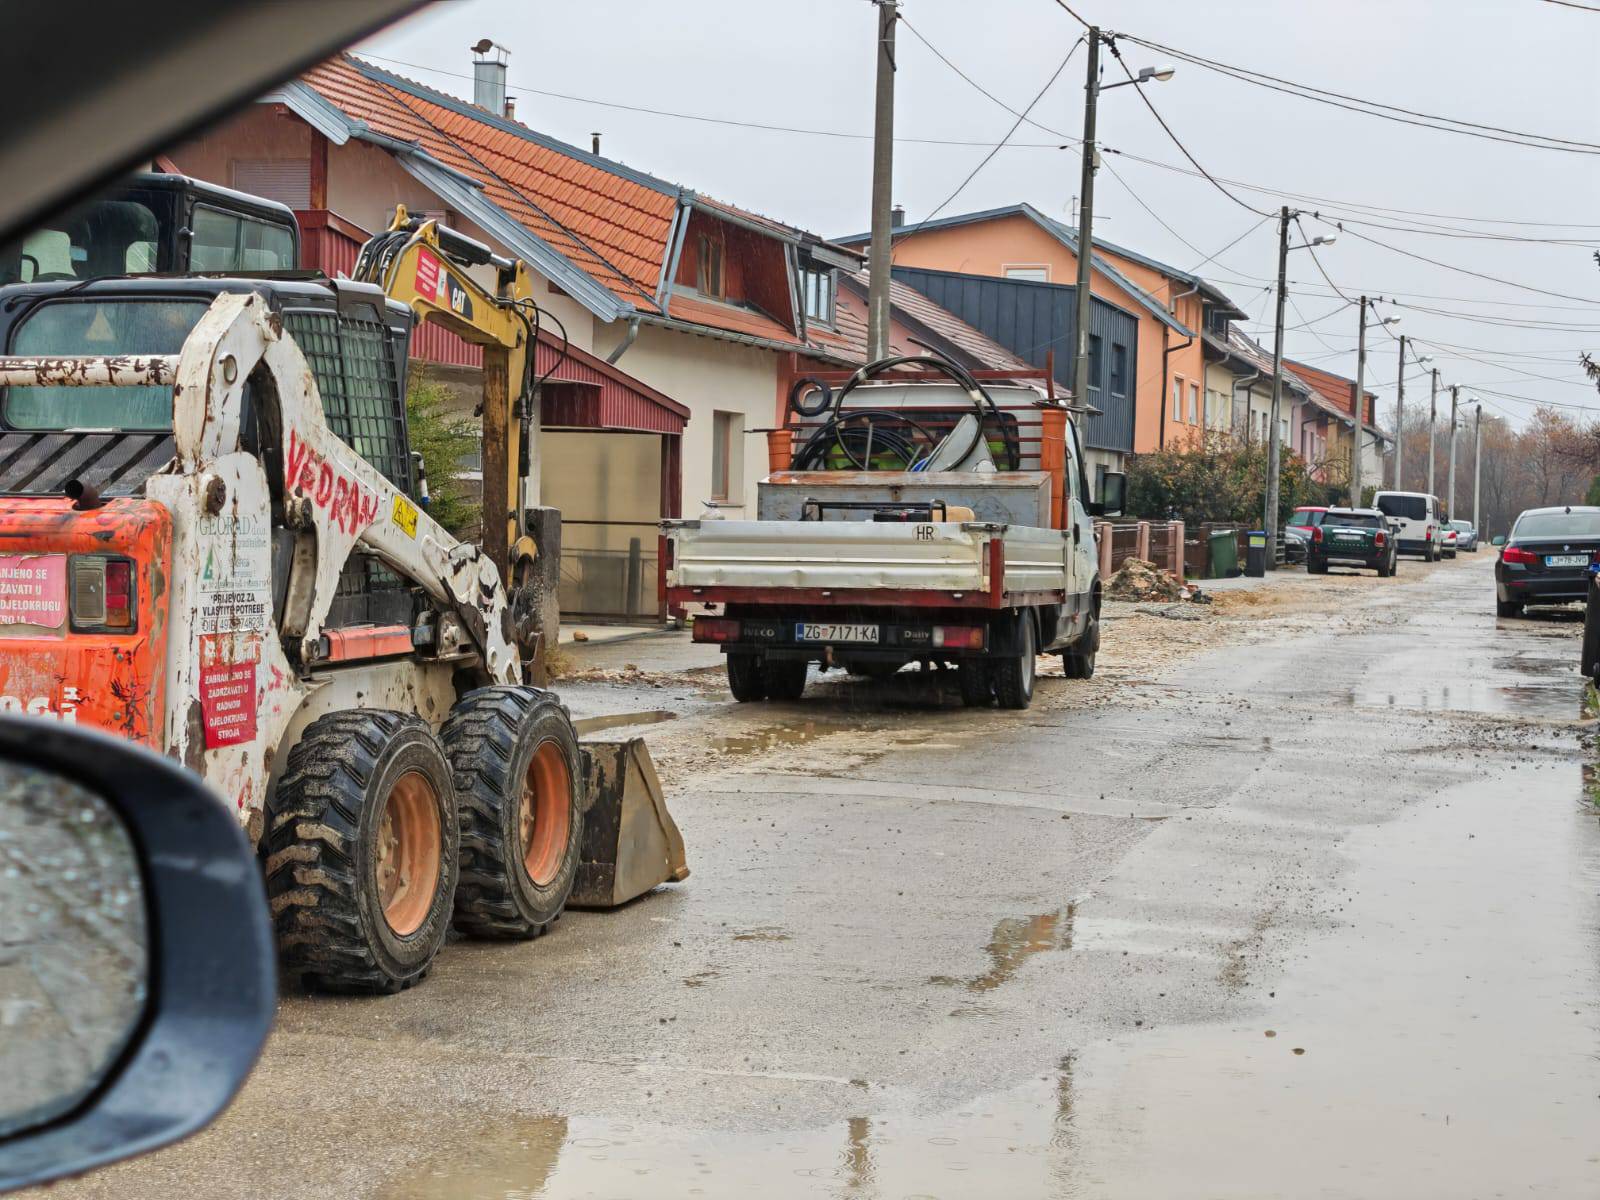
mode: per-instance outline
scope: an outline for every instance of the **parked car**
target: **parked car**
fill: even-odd
[[[1429,562],[1437,561],[1443,551],[1444,538],[1438,498],[1430,494],[1414,492],[1380,491],[1374,495],[1374,507],[1388,517],[1400,523],[1397,553],[1419,556]]]
[[[1459,535],[1452,523],[1446,522],[1441,527],[1442,542],[1441,547],[1441,555],[1452,559],[1456,558],[1459,549],[1458,542]]]
[[[1325,574],[1331,564],[1366,567],[1375,570],[1380,577],[1393,576],[1396,568],[1398,542],[1385,515],[1374,509],[1327,509],[1312,533],[1308,545],[1306,565],[1308,574]]]
[[[1588,570],[1593,552],[1600,551],[1600,506],[1562,506],[1527,510],[1518,516],[1495,564],[1497,616],[1511,617],[1520,615],[1527,604],[1559,604],[1586,600],[1588,591]]]
[[[1475,553],[1478,548],[1478,533],[1472,522],[1464,520],[1452,520],[1449,524],[1457,532],[1457,546],[1458,550]]]
[[[1284,529],[1285,557],[1290,562],[1305,562],[1307,547],[1311,539],[1312,530],[1321,523],[1323,515],[1329,510],[1325,507],[1313,506],[1305,506],[1295,509],[1290,515]]]

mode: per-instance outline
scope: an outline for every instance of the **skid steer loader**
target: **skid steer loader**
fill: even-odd
[[[230,799],[262,856],[284,967],[322,990],[393,992],[424,977],[452,925],[469,936],[534,938],[572,902],[608,907],[687,874],[683,848],[642,741],[580,744],[556,695],[523,683],[538,630],[514,619],[504,572],[529,546],[489,534],[490,552],[457,540],[427,515],[406,437],[403,396],[411,312],[374,285],[292,276],[148,277],[32,282],[0,290],[0,575],[0,708],[103,727],[168,752]],[[486,382],[485,432],[516,430],[531,403],[517,381]],[[504,477],[484,480],[488,510],[523,489],[502,443],[484,451]],[[486,369],[515,357],[515,345],[486,356]]]

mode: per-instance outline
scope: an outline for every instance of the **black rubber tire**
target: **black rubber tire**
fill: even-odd
[[[1507,618],[1513,618],[1522,616],[1524,609],[1524,603],[1515,601],[1500,601],[1496,600],[1496,613],[1498,617]]]
[[[726,668],[730,690],[735,700],[742,703],[760,701],[767,698],[766,676],[757,655],[745,653],[729,653],[726,657]]]
[[[541,935],[560,917],[574,884],[583,838],[583,769],[571,716],[553,693],[528,686],[495,685],[474,690],[458,699],[440,733],[451,765],[460,814],[460,872],[454,907],[454,926],[466,935],[495,939],[530,939]],[[567,830],[554,876],[540,884],[525,866],[520,823],[522,790],[537,753],[550,743],[567,769]]]
[[[1581,669],[1584,676],[1591,679],[1597,679],[1597,670],[1600,670],[1600,598],[1595,595],[1595,587],[1591,583],[1589,599],[1586,606],[1581,655]]]
[[[1001,708],[1019,710],[1028,708],[1033,697],[1037,660],[1037,644],[1032,615],[1026,611],[1020,615],[1017,631],[1021,649],[1017,655],[995,661],[992,668],[995,698]]]
[[[284,971],[302,976],[306,985],[319,990],[352,993],[392,993],[414,985],[426,975],[446,936],[457,885],[459,821],[450,768],[438,738],[418,716],[383,710],[357,709],[326,715],[312,722],[289,754],[286,769],[267,804],[266,885]],[[381,813],[393,783],[410,770],[420,772],[432,786],[439,809],[441,856],[434,895],[420,926],[405,936],[396,935],[385,918],[378,893],[376,844]]]
[[[1061,654],[1065,678],[1074,679],[1088,679],[1094,675],[1100,635],[1098,615],[1091,613],[1084,634],[1074,645]]]
[[[965,707],[978,708],[991,706],[994,699],[994,687],[990,662],[980,659],[962,659],[957,666],[957,675],[961,698]]]
[[[798,701],[802,697],[807,681],[808,663],[802,660],[774,660],[764,662],[761,668],[766,696],[773,701]]]
[[[1326,574],[1328,569],[1326,561],[1308,557],[1306,564],[1306,570],[1308,574]]]
[[[1425,550],[1424,561],[1430,563],[1434,563],[1438,561],[1440,552],[1434,544],[1430,542]]]

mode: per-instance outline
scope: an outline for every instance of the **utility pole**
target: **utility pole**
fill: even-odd
[[[1080,194],[1077,233],[1077,266],[1075,332],[1075,356],[1072,400],[1075,405],[1087,405],[1089,389],[1089,327],[1091,311],[1094,187],[1097,153],[1095,144],[1101,34],[1098,26],[1091,26],[1088,31],[1088,59],[1085,95]]]
[[[1283,349],[1286,295],[1286,271],[1290,209],[1286,205],[1280,209],[1279,247],[1270,429],[1263,522],[1268,548],[1276,548],[1276,541],[1280,486],[1280,458],[1281,454],[1280,417],[1282,394]],[[1275,549],[1267,559],[1275,569]]]
[[[888,354],[890,327],[890,287],[892,260],[892,185],[895,77],[895,38],[899,0],[875,0],[878,9],[876,78],[869,271],[868,360],[884,358]]]
[[[1354,422],[1349,506],[1358,509],[1361,504],[1361,446],[1363,434],[1364,382],[1366,358],[1366,316],[1369,299],[1363,295],[1360,299],[1360,311],[1358,341],[1358,359],[1354,398]]]
[[[1427,476],[1429,495],[1436,495],[1435,480],[1435,432],[1437,409],[1437,399],[1439,370],[1435,367],[1432,371],[1430,403]]]
[[[1394,482],[1393,486],[1396,491],[1402,490],[1403,436],[1404,419],[1403,414],[1406,334],[1399,336],[1399,361],[1397,377],[1396,426]]]
[[[1448,518],[1453,520],[1455,495],[1457,413],[1458,401],[1458,385],[1451,385],[1451,399],[1450,422],[1448,450],[1449,454],[1446,511]]]
[[[1475,410],[1474,433],[1473,507],[1473,525],[1476,536],[1481,539],[1483,532],[1480,522],[1481,444],[1481,426],[1482,404],[1480,403]]]

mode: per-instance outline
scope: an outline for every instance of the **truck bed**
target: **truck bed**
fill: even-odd
[[[1071,535],[1058,530],[983,522],[761,521],[707,521],[665,521],[661,561],[670,604],[804,601],[815,604],[1002,608],[1016,605],[1059,603],[1066,599]]]

